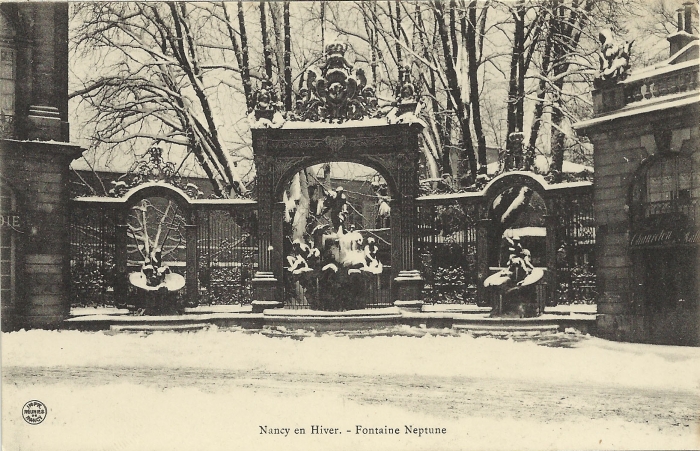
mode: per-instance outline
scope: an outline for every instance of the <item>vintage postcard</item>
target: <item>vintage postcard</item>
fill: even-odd
[[[1,438],[3,450],[284,450],[695,449],[700,447],[700,47],[698,3],[679,0],[545,0],[317,1],[257,2],[0,2],[0,270]]]

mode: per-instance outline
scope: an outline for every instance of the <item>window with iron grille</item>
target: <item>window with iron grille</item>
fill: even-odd
[[[650,164],[637,179],[633,188],[632,200],[634,212],[633,220],[637,226],[646,219],[670,215],[680,215],[689,220],[694,221],[696,214],[694,206],[700,196],[700,187],[697,178],[693,171],[692,159],[682,154],[677,154],[664,157]]]

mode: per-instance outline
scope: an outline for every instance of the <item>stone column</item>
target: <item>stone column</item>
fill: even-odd
[[[27,223],[23,238],[21,278],[17,282],[23,285],[23,296],[14,313],[22,316],[16,324],[20,327],[59,328],[70,311],[70,260],[69,256],[70,242],[70,210],[68,192],[68,166],[71,160],[81,153],[80,147],[58,143],[4,142],[0,158],[9,160],[2,163],[8,169],[2,173],[15,186],[21,186],[24,190]]]
[[[258,222],[258,269],[252,278],[253,296],[253,311],[258,312],[267,307],[276,307],[281,306],[278,293],[281,273],[280,269],[275,270],[273,263],[273,251],[276,247],[272,237],[276,232],[273,226],[275,222],[273,213],[275,168],[273,158],[264,154],[266,147],[266,141],[265,130],[253,130],[254,146],[257,152],[255,160],[258,182],[259,213]]]
[[[68,9],[67,4],[42,3],[33,4],[33,36],[32,77],[30,102],[27,119],[27,139],[44,141],[55,140],[64,141],[68,139],[67,108],[67,71],[61,69],[67,68],[67,41]]]
[[[477,304],[485,305],[488,301],[487,292],[484,286],[484,281],[489,275],[489,256],[488,247],[489,229],[491,226],[491,219],[480,219],[477,224],[476,239],[476,255],[477,277]]]
[[[198,225],[199,213],[193,210],[186,212],[187,222],[185,226],[186,242],[186,291],[187,301],[193,303],[198,303],[199,297],[198,274],[198,248],[197,244],[198,238]]]
[[[392,257],[400,253],[400,263],[397,275],[394,279],[395,289],[395,299],[402,301],[417,301],[422,300],[423,279],[416,265],[414,253],[416,234],[416,223],[417,207],[415,201],[418,184],[418,157],[417,140],[411,140],[406,132],[403,141],[404,148],[411,151],[398,155],[398,177],[397,184],[399,203],[399,210],[396,215],[392,210],[392,228],[399,226],[398,234],[399,248],[392,252]]]
[[[117,213],[117,218],[115,246],[115,277],[114,286],[115,304],[126,303],[128,291],[127,256],[128,234],[128,224],[127,226],[128,210],[122,206]]]

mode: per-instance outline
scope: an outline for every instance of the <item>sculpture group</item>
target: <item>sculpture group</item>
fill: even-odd
[[[384,269],[377,255],[379,250],[376,237],[366,237],[352,225],[347,225],[348,213],[347,197],[343,188],[339,186],[334,190],[325,190],[325,195],[319,210],[322,215],[330,212],[330,224],[319,224],[303,239],[296,238],[292,243],[291,252],[287,257],[287,269],[291,283],[298,283],[304,290],[303,295],[311,308],[322,310],[347,310],[363,308],[371,284]]]
[[[536,316],[539,312],[532,302],[536,297],[534,293],[534,284],[544,277],[544,273],[541,268],[537,268],[532,264],[530,251],[522,246],[519,237],[515,236],[511,238],[505,237],[509,255],[505,268],[486,278],[483,285],[496,291],[498,295],[498,304],[493,307],[492,316]]]

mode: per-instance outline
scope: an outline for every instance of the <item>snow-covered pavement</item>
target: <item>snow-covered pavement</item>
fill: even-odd
[[[399,327],[388,331],[325,334],[210,330],[190,333],[158,332],[150,334],[23,331],[2,335],[2,443],[4,449],[83,450],[105,449],[136,450],[269,450],[343,450],[563,449],[700,448],[700,349],[618,343],[572,334],[555,334],[538,343],[455,334],[451,332]],[[25,423],[20,413],[23,404],[34,398],[48,405],[47,420],[37,426]],[[315,424],[323,432],[338,432],[313,434]]]

